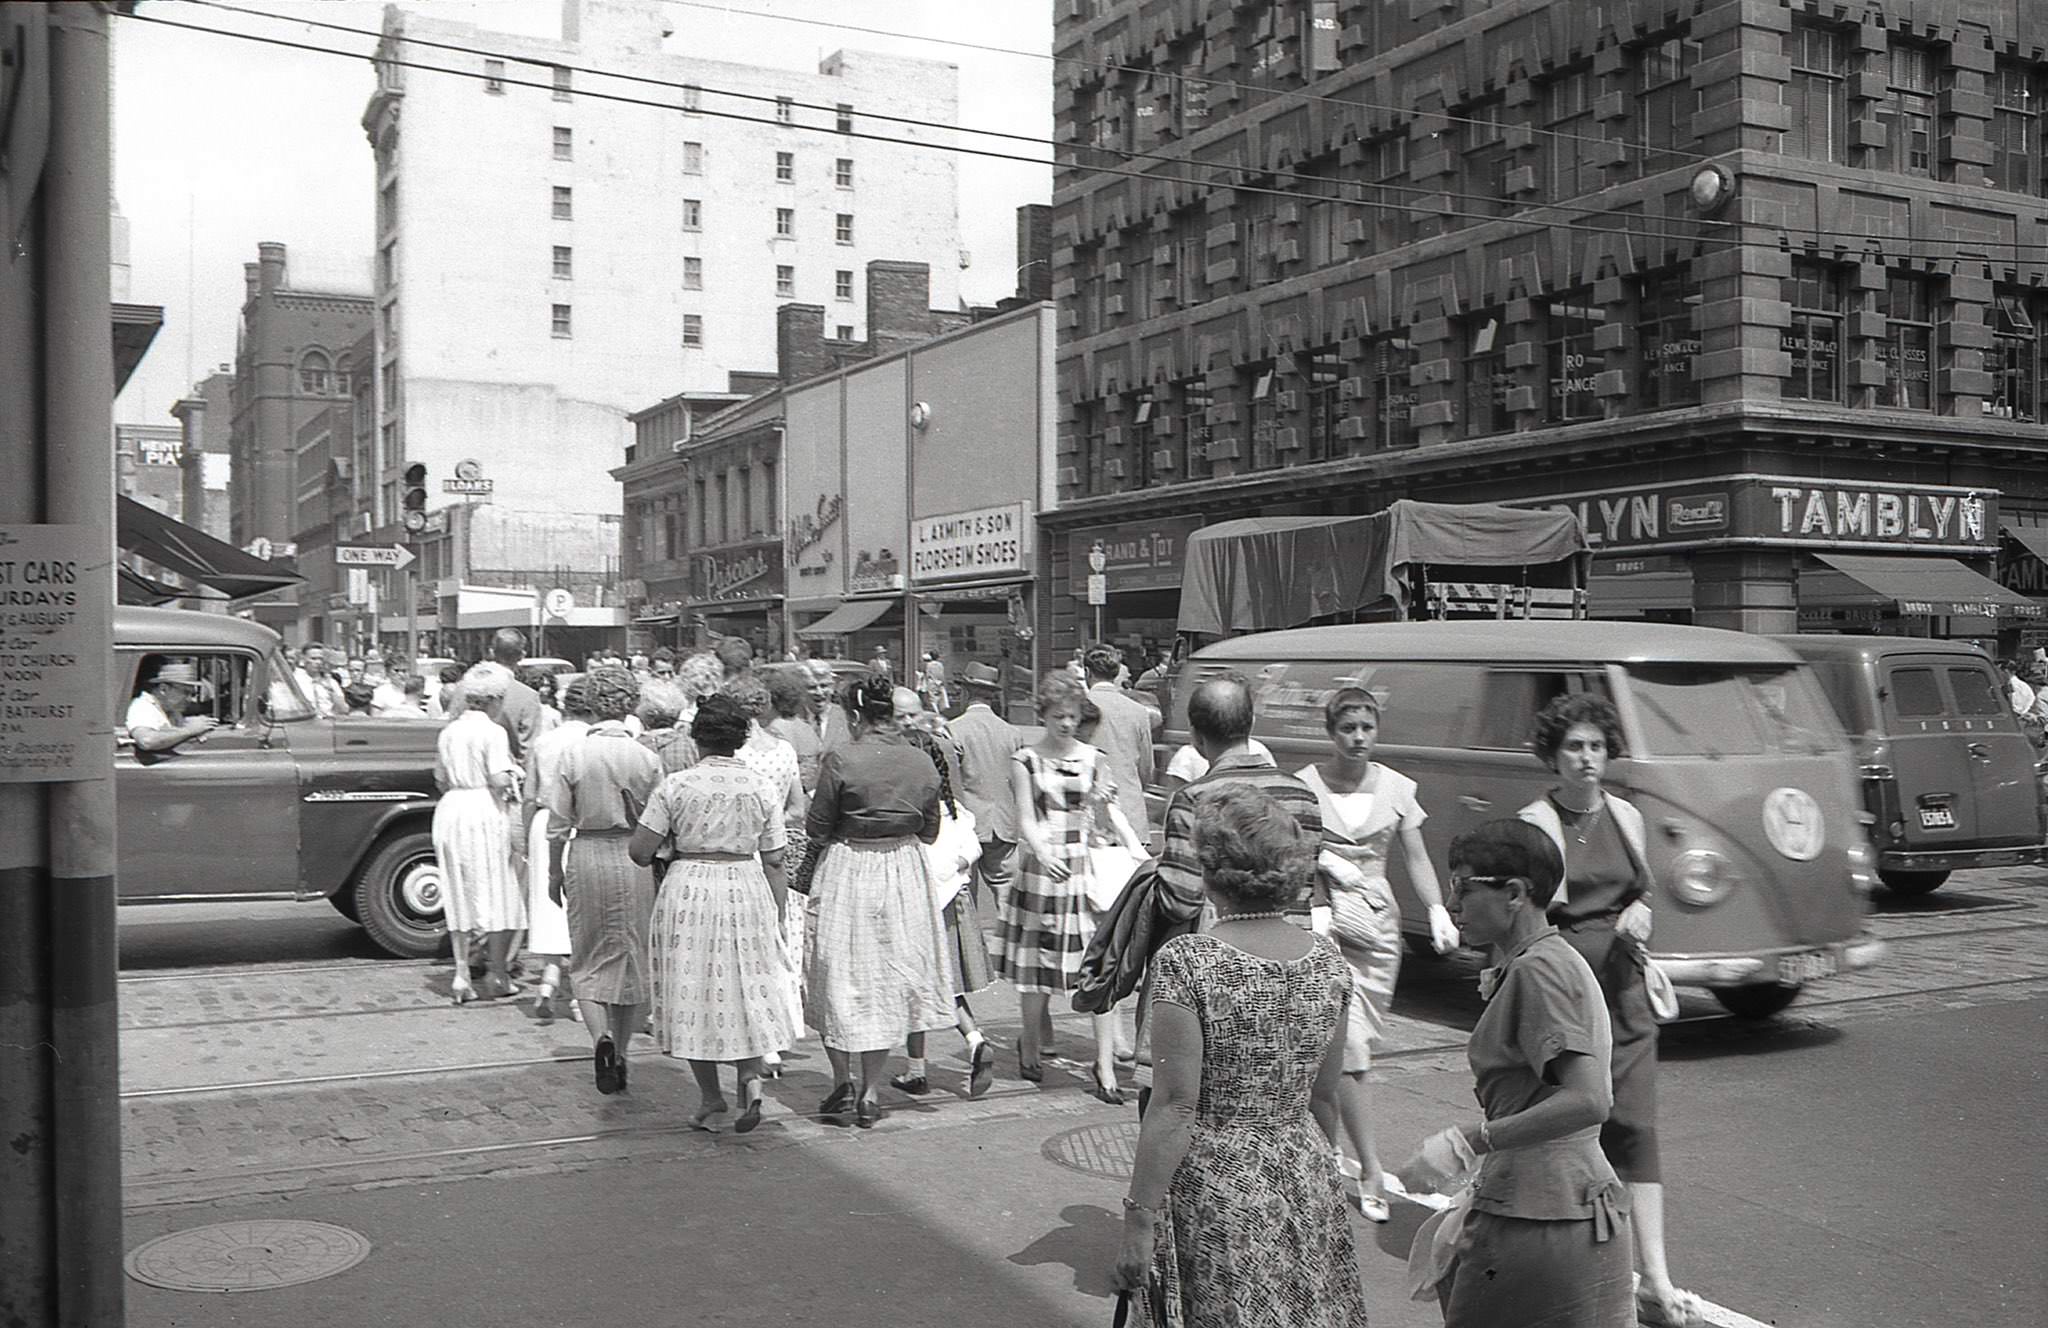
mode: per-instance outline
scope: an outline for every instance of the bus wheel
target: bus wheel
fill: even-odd
[[[1794,1002],[1802,989],[1800,985],[1770,984],[1711,987],[1712,994],[1729,1014],[1746,1019],[1764,1019],[1781,1012]]]
[[[1950,873],[1946,871],[1908,871],[1880,869],[1879,875],[1884,884],[1892,893],[1904,897],[1919,897],[1932,892],[1945,883]]]

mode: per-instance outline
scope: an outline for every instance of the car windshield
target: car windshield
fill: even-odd
[[[284,659],[280,650],[272,649],[267,660],[269,683],[265,698],[265,713],[270,720],[277,722],[290,722],[314,718],[315,710],[311,702],[300,690],[293,669]]]
[[[1735,669],[1712,665],[1638,665],[1629,667],[1630,687],[1646,756],[1744,756],[1774,754],[1808,755],[1839,751],[1846,745],[1839,722],[1809,671],[1803,667]]]

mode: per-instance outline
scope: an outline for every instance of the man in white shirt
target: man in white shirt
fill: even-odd
[[[1152,738],[1162,721],[1158,712],[1124,694],[1117,681],[1124,667],[1120,649],[1101,643],[1086,651],[1083,662],[1089,681],[1088,698],[1102,715],[1092,743],[1106,754],[1110,772],[1117,789],[1117,803],[1142,841],[1148,837],[1150,828],[1144,793],[1156,770]]]
[[[181,662],[162,665],[144,690],[130,701],[123,722],[138,752],[165,753],[187,742],[200,742],[219,725],[211,716],[185,717],[184,712],[200,688],[195,665]]]
[[[2018,661],[2014,659],[2000,659],[1998,666],[2006,686],[2009,704],[2014,714],[2020,717],[2035,716],[2038,697],[2034,689],[2022,678]]]
[[[340,684],[334,676],[325,648],[317,644],[310,644],[301,651],[302,665],[298,671],[300,682],[319,717],[330,717],[346,714],[347,708]]]

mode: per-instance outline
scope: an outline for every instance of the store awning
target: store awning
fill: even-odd
[[[117,497],[116,542],[120,549],[235,599],[301,584],[306,579],[285,565],[260,559],[128,497]]]
[[[2023,547],[2031,556],[2048,565],[2048,526],[2005,526],[2001,528],[2004,535]]]
[[[848,635],[870,626],[899,605],[900,600],[858,600],[844,603],[817,621],[799,629],[796,635],[806,638],[813,638]]]
[[[117,566],[117,601],[124,605],[156,607],[184,598],[199,598],[197,594],[144,575],[126,566]]]
[[[2005,588],[1953,558],[1833,554],[1818,554],[1815,559],[1880,598],[1894,602],[1901,614],[1931,616],[2044,617],[2044,605]],[[1818,602],[1802,590],[1802,604]]]

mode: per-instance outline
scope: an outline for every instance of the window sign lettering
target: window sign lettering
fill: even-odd
[[[0,525],[0,782],[33,783],[103,779],[110,775],[106,671],[108,666],[109,554],[89,539],[84,528],[67,525]]]
[[[1578,515],[1594,550],[1626,550],[1736,545],[1851,548],[1908,546],[1973,553],[1990,552],[1997,528],[1994,492],[1947,486],[1899,486],[1776,476],[1742,475],[1548,499],[1514,500],[1516,504],[1551,507]]]

